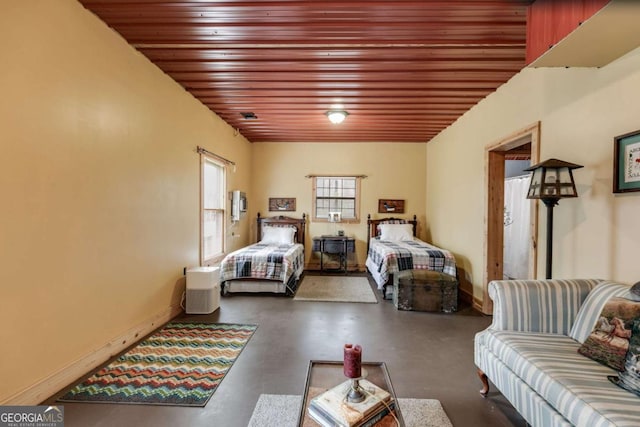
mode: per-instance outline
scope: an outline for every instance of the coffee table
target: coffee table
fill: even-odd
[[[307,412],[307,408],[309,403],[312,398],[333,387],[347,380],[343,372],[343,361],[333,361],[311,360],[308,369],[302,407],[299,415],[298,424],[299,427],[317,427],[318,425],[314,420],[310,418]],[[389,392],[396,400],[396,396],[386,366],[384,362],[362,362],[362,368],[366,373],[366,379],[371,382]],[[387,416],[378,424],[386,426],[395,426],[397,425],[392,416]],[[404,423],[400,411],[396,409],[395,414],[400,426],[404,427]]]

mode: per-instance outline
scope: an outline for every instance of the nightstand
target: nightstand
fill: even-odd
[[[346,236],[326,235],[313,238],[313,246],[312,251],[321,253],[320,262],[320,269],[323,271],[341,271],[346,273],[348,269],[348,253],[352,253],[355,252],[355,238]],[[335,269],[324,269],[323,258],[325,253],[330,254],[338,254],[340,261],[339,268]]]

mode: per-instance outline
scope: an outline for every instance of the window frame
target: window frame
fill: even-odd
[[[201,153],[200,170],[200,261],[200,266],[209,266],[218,262],[225,256],[226,245],[227,207],[226,187],[227,179],[227,165],[214,157],[209,156],[205,153]],[[214,164],[222,169],[222,181],[220,191],[222,202],[222,209],[205,209],[205,167],[208,162]],[[221,215],[222,228],[221,226],[221,237],[220,245],[221,251],[205,259],[205,212],[209,210],[219,212]]]
[[[329,222],[328,217],[321,217],[317,216],[317,204],[318,199],[317,192],[319,179],[353,179],[355,182],[355,196],[352,198],[348,198],[354,200],[354,218],[345,218],[343,215],[340,222],[345,223],[353,223],[355,224],[360,223],[360,218],[361,186],[362,176],[345,174],[345,175],[326,175],[311,176],[312,180],[312,221],[317,222]],[[332,197],[328,197],[325,199],[332,199]]]

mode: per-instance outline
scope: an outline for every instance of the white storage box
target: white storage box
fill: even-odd
[[[220,296],[219,271],[219,267],[196,267],[187,270],[186,275],[186,308],[185,310],[187,314],[208,314],[212,313],[219,308]]]

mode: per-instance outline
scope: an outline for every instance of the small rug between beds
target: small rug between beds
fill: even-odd
[[[150,336],[87,379],[74,387],[58,400],[65,402],[73,402],[145,404],[188,406],[205,406],[208,401],[256,329],[258,325],[192,323],[188,322],[171,322],[159,331]]]
[[[305,275],[293,300],[302,301],[317,301],[340,302],[374,303],[378,302],[375,294],[372,289],[367,277],[355,276],[333,276],[327,275],[323,276]]]

